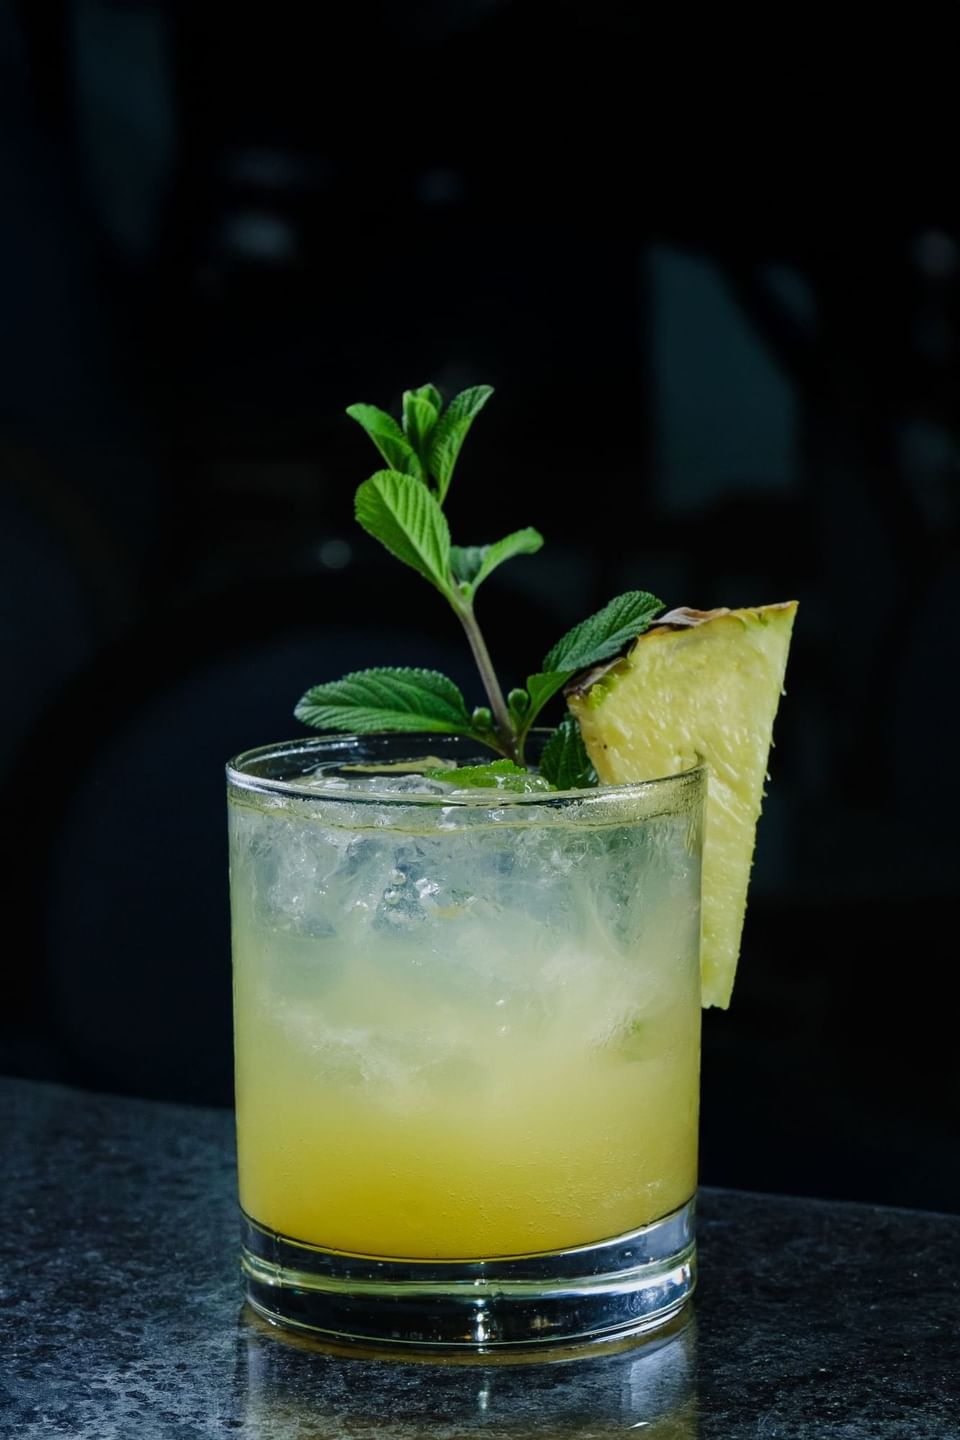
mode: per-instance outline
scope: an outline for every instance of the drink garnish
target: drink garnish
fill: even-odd
[[[545,542],[538,530],[527,526],[489,544],[454,546],[443,507],[466,435],[494,391],[487,385],[474,386],[453,397],[445,409],[438,387],[428,384],[403,393],[402,424],[377,406],[352,404],[346,412],[362,426],[388,464],[359,485],[355,499],[356,519],[369,534],[440,592],[460,620],[479,671],[488,703],[469,710],[458,685],[437,671],[404,667],[384,667],[359,671],[309,689],[295,708],[296,717],[313,728],[361,733],[410,731],[462,735],[511,762],[514,769],[471,767],[476,785],[488,778],[496,788],[528,788],[524,756],[527,739],[545,707],[581,670],[614,656],[648,628],[665,607],[647,591],[628,591],[571,629],[550,651],[539,668],[505,698],[475,612],[477,590],[499,566],[517,557],[537,553]],[[539,760],[539,774],[559,790],[596,784],[596,773],[584,749],[575,720],[567,715],[546,742]]]
[[[741,610],[671,610],[646,590],[627,591],[566,632],[522,686],[504,696],[476,617],[475,602],[480,585],[504,562],[540,551],[544,537],[529,526],[486,545],[453,545],[444,506],[465,437],[494,390],[477,385],[455,396],[446,408],[435,385],[404,392],[401,422],[372,405],[351,405],[347,413],[361,424],[388,464],[358,486],[355,517],[366,531],[442,593],[462,623],[489,701],[470,710],[457,684],[437,671],[403,667],[362,670],[308,690],[295,709],[297,717],[318,729],[359,732],[414,731],[463,735],[502,757],[489,764],[426,772],[460,786],[527,791],[535,784],[563,790],[656,779],[706,762],[708,773],[707,829],[704,846],[702,967],[704,1004],[727,1005],[733,984],[774,718],[782,688],[796,602]],[[525,745],[545,706],[562,691],[567,699],[567,711],[543,744],[536,777],[524,763]]]
[[[703,855],[701,968],[704,1004],[728,1005],[734,980],[774,720],[782,690],[796,606],[793,602],[739,610],[672,611],[635,642],[627,655],[602,670],[579,677],[567,699],[601,783],[637,782],[683,771],[703,762],[707,765],[707,803]]]

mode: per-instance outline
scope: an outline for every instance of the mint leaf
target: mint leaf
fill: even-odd
[[[478,788],[504,790],[523,793],[553,790],[554,786],[542,776],[525,769],[506,758],[483,765],[458,767],[454,772],[449,769],[426,770],[424,774],[429,778],[445,781],[457,788]]]
[[[434,384],[426,384],[416,389],[413,393],[419,398],[429,402],[439,414],[443,408],[443,403],[440,391]]]
[[[452,546],[450,554],[451,569],[457,581],[469,586],[469,592],[471,599],[480,584],[500,565],[517,555],[537,553],[544,543],[542,535],[532,527],[527,527],[489,545],[465,547]]]
[[[540,550],[544,543],[542,535],[533,527],[526,527],[482,548],[481,562],[472,580],[472,589],[474,594],[480,585],[499,565],[520,554],[533,554]]]
[[[295,707],[295,717],[316,729],[366,733],[380,731],[423,731],[457,734],[470,734],[471,724],[462,693],[454,683],[439,672],[415,668],[380,668],[351,673],[336,681],[315,686],[308,690]]]
[[[422,390],[404,392],[402,405],[403,409],[403,432],[421,460],[425,460],[428,440],[439,418],[439,409],[422,394]]]
[[[358,487],[355,503],[356,518],[360,525],[399,559],[416,570],[446,597],[450,598],[449,572],[450,540],[447,520],[436,498],[425,486],[408,474],[386,470],[379,471]]]
[[[361,425],[375,445],[391,469],[412,475],[421,480],[427,479],[419,457],[398,423],[386,412],[369,404],[355,404],[347,407],[346,413]]]
[[[516,716],[511,707],[511,715],[515,723],[521,747],[543,708],[548,702],[576,672],[564,670],[565,671],[537,672],[527,677],[527,688],[526,692],[529,696],[529,706],[521,717]]]
[[[551,781],[560,790],[583,788],[596,786],[598,777],[585,749],[579,727],[575,717],[568,713],[546,743],[540,758],[540,773]]]
[[[664,608],[662,602],[647,592],[630,591],[612,600],[605,607],[571,629],[551,650],[543,662],[544,671],[579,670],[615,655],[624,645],[648,628],[654,619]]]
[[[572,670],[561,670],[559,671],[537,672],[527,677],[526,686],[531,699],[530,719],[540,712],[545,705],[573,676],[576,672]]]
[[[493,393],[493,386],[481,385],[468,388],[453,398],[435,426],[430,439],[428,458],[428,469],[437,481],[439,497],[441,504],[446,496],[463,442],[474,419]]]

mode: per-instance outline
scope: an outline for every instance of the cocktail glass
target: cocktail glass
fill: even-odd
[[[480,758],[469,741],[435,734],[313,738],[249,751],[228,765],[239,1175],[246,1298],[266,1319],[336,1341],[443,1350],[532,1350],[653,1331],[673,1322],[693,1291],[700,1015],[699,904],[705,773],[700,769],[642,784],[564,792],[463,791],[401,768],[428,755],[436,768]]]

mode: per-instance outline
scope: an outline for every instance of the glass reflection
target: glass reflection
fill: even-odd
[[[441,1435],[482,1436],[486,1440],[522,1440],[526,1437],[598,1437],[632,1431],[649,1440],[694,1440],[698,1433],[695,1381],[695,1320],[682,1316],[669,1334],[652,1341],[621,1341],[599,1353],[597,1347],[559,1351],[546,1363],[525,1356],[492,1362],[489,1356],[398,1360],[372,1350],[350,1351],[277,1331],[244,1307],[237,1326],[236,1413],[241,1422],[236,1434],[262,1440],[330,1440],[339,1434],[383,1440],[437,1440]]]

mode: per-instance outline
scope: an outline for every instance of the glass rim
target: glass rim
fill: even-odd
[[[226,762],[227,783],[245,791],[328,804],[343,802],[399,807],[501,809],[519,807],[553,807],[637,798],[660,798],[669,806],[669,797],[705,782],[708,767],[703,761],[671,774],[641,781],[560,790],[521,792],[491,788],[447,794],[340,788],[326,790],[300,780],[285,780],[253,774],[246,767],[254,762],[336,748],[342,749],[381,738],[397,740],[407,737],[415,747],[418,742],[435,744],[469,738],[440,733],[415,731],[359,734],[340,732],[279,741],[241,751]],[[530,734],[550,734],[538,727]]]

